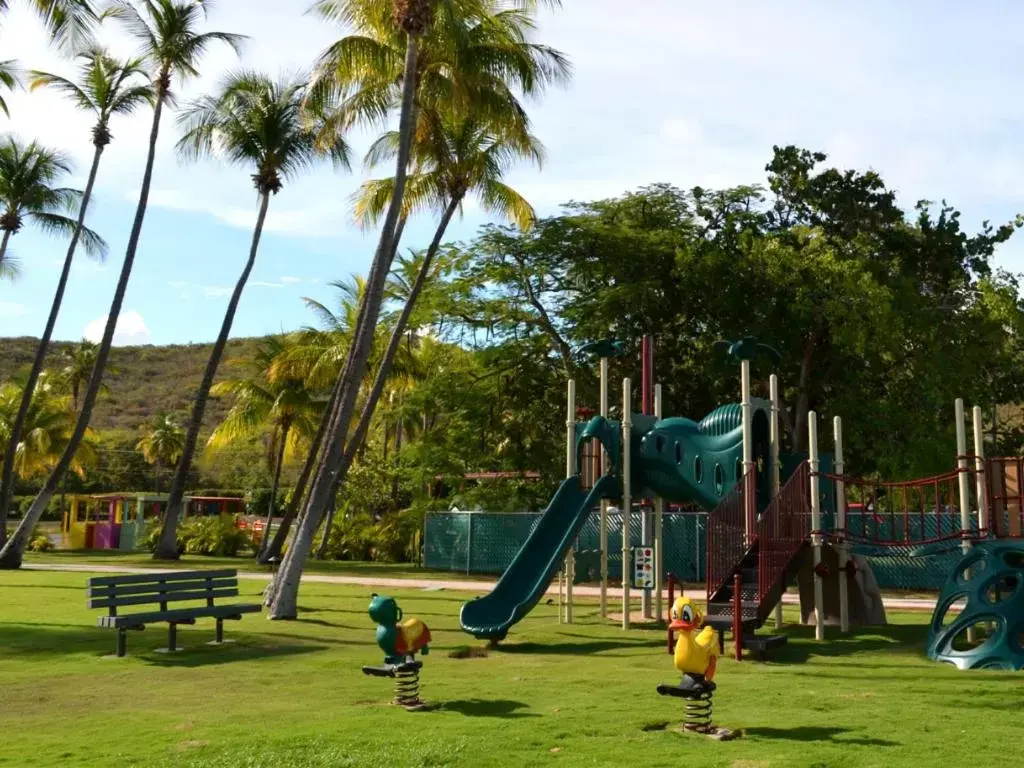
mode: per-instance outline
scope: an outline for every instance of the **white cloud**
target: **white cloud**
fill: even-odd
[[[225,296],[231,293],[232,289],[230,287],[214,286],[203,286],[203,294],[207,297],[218,297]]]
[[[262,281],[253,281],[248,284],[253,287],[276,288],[281,288],[285,287],[280,283],[277,283]]]
[[[299,283],[303,282],[302,278],[291,276],[283,276],[279,278],[281,283]]]
[[[113,339],[113,346],[133,346],[149,344],[151,340],[150,331],[140,313],[135,310],[126,310],[119,314],[115,328]],[[83,338],[97,343],[101,340],[108,318],[107,314],[88,323],[85,327],[82,334]]]
[[[0,317],[10,318],[17,317],[22,317],[28,315],[29,311],[27,305],[21,303],[8,301],[0,301]]]

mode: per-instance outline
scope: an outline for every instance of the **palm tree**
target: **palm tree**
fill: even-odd
[[[79,229],[78,222],[73,216],[80,211],[83,195],[81,191],[56,185],[60,180],[73,172],[73,163],[63,153],[43,147],[34,141],[26,145],[11,137],[6,137],[0,144],[0,230],[0,266],[4,262],[11,237],[20,231],[26,223],[32,223],[45,232],[58,235],[74,235]],[[100,236],[87,228],[81,227],[80,238],[88,254],[101,258],[106,256],[107,245]]]
[[[239,440],[253,437],[269,425],[271,429],[272,485],[263,538],[258,556],[262,562],[268,557],[271,527],[282,467],[287,457],[297,453],[300,441],[313,433],[318,420],[320,405],[303,377],[272,376],[273,363],[288,347],[290,340],[285,337],[267,337],[254,358],[254,376],[224,380],[212,388],[211,394],[215,396],[232,396],[234,403],[224,420],[213,433],[208,442],[209,448],[218,449]]]
[[[37,71],[30,72],[30,89],[49,87],[66,95],[81,109],[95,114],[95,122],[91,130],[94,153],[91,167],[43,334],[37,346],[32,366],[25,385],[22,404],[13,427],[13,438],[5,452],[0,480],[0,529],[6,518],[13,489],[11,485],[15,446],[20,438],[21,427],[29,407],[37,380],[41,372],[66,288],[78,243],[83,234],[85,217],[91,198],[102,154],[112,138],[109,125],[112,116],[130,114],[143,104],[151,102],[152,90],[147,81],[140,60],[119,61],[97,47],[82,54],[78,82],[53,74]],[[78,404],[78,382],[74,388],[75,412]],[[0,533],[0,545],[6,537]]]
[[[360,309],[357,331],[335,390],[324,447],[299,529],[271,590],[270,618],[291,618],[296,616],[299,581],[316,532],[336,487],[350,425],[365,373],[383,297],[385,282],[395,254],[395,235],[403,204],[407,171],[411,154],[417,107],[455,103],[484,110],[488,117],[525,113],[507,85],[511,83],[527,94],[537,93],[548,82],[569,75],[564,56],[525,40],[526,31],[533,23],[528,13],[540,0],[507,3],[496,0],[321,0],[316,7],[326,17],[343,20],[355,33],[352,44],[338,43],[321,60],[324,84],[317,96],[329,101],[341,99],[336,119],[348,124],[364,118],[378,123],[399,106],[399,123],[393,186],[367,282],[368,288]],[[396,42],[404,44],[404,61],[397,79]],[[493,39],[498,43],[481,51],[474,43]],[[429,54],[421,67],[417,60],[421,43]],[[402,86],[400,103],[395,99],[398,82]],[[548,0],[547,5],[560,6],[560,0]],[[369,81],[373,88],[360,88]]]
[[[43,22],[52,40],[64,51],[76,51],[86,47],[100,18],[93,3],[88,0],[29,0],[28,4]],[[9,10],[9,0],[0,0],[0,16]]]
[[[172,98],[171,88],[173,77],[183,80],[198,74],[198,63],[203,53],[215,42],[223,42],[238,51],[243,37],[223,32],[200,33],[197,28],[205,17],[206,9],[203,0],[144,0],[141,11],[126,0],[118,0],[109,13],[124,21],[129,31],[142,45],[142,59],[151,70],[154,93],[154,109],[148,149],[137,207],[120,274],[97,353],[97,358],[86,389],[80,413],[68,446],[13,536],[0,551],[0,568],[20,568],[23,552],[34,526],[57,489],[74,453],[88,426],[109,355],[114,333],[138,247],[147,206],[163,108]]]
[[[252,167],[259,205],[248,258],[236,283],[195,399],[183,452],[172,483],[160,541],[153,555],[160,559],[176,559],[178,555],[175,526],[210,390],[225,347],[241,296],[254,265],[271,197],[281,190],[286,179],[291,179],[314,164],[319,156],[327,156],[336,167],[349,167],[348,148],[340,132],[329,142],[320,127],[303,115],[302,107],[306,84],[296,80],[272,80],[258,72],[240,72],[229,77],[218,94],[198,100],[181,118],[186,130],[178,146],[186,158],[193,159],[218,153],[234,163]]]
[[[15,472],[22,479],[37,477],[47,472],[57,463],[73,429],[75,418],[69,399],[44,373],[39,379],[27,417],[23,421],[22,436],[14,444]],[[10,444],[13,426],[19,412],[25,381],[24,376],[18,376],[0,387],[0,442]],[[85,467],[95,463],[97,457],[94,444],[88,439],[82,441],[71,464],[71,470],[82,476]]]
[[[79,343],[63,347],[60,354],[61,361],[55,375],[55,382],[71,395],[73,409],[77,414],[80,404],[80,394],[83,386],[87,383],[96,360],[98,349],[96,343],[83,338]],[[117,373],[115,366],[107,365],[107,373]],[[107,391],[106,383],[101,383],[100,390]]]
[[[5,60],[0,62],[0,88],[8,90],[13,90],[21,86],[20,72],[16,60]],[[3,96],[2,92],[0,92],[0,109],[6,116],[10,116],[8,106]]]
[[[180,457],[184,448],[185,432],[174,417],[170,413],[160,412],[153,420],[148,428],[140,437],[135,448],[140,451],[147,463],[154,466],[157,476],[155,489],[159,492],[159,471],[164,467],[172,466]]]

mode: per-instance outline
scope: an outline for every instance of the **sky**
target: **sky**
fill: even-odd
[[[535,39],[565,52],[575,68],[572,82],[527,103],[536,131],[548,150],[543,169],[523,166],[507,178],[545,216],[567,201],[614,197],[648,183],[667,182],[683,188],[763,182],[773,144],[793,144],[828,153],[831,164],[878,171],[907,207],[920,199],[945,200],[962,210],[966,227],[1007,220],[1024,210],[1024,101],[1016,97],[1024,55],[1017,36],[1024,25],[1024,5],[1005,0],[939,4],[919,0],[822,3],[818,0],[720,0],[647,0],[629,5],[629,16],[617,0],[565,0],[562,10],[540,14]],[[248,170],[207,161],[185,165],[174,154],[178,128],[171,117],[163,122],[148,213],[115,344],[200,343],[216,337],[231,288],[246,258],[257,205]],[[324,167],[290,184],[272,200],[257,263],[235,319],[232,336],[251,336],[290,330],[315,322],[302,297],[336,305],[331,282],[367,270],[378,232],[360,230],[351,217],[350,198],[364,179],[389,172],[356,164],[350,174]],[[109,258],[102,264],[79,254],[55,333],[56,339],[98,338],[111,300],[137,198],[150,121],[146,112],[112,123],[114,140],[104,156],[87,222],[111,244]],[[225,48],[212,50],[202,63],[203,76],[178,90],[184,102],[214,88],[227,72],[244,66],[275,74],[307,71],[317,54],[346,31],[303,13],[309,0],[222,0],[210,14],[208,29],[243,33],[250,38],[240,59]],[[0,336],[40,335],[67,244],[26,227],[10,241],[22,273],[15,281],[0,281]],[[0,133],[36,140],[72,155],[77,167],[70,184],[81,187],[91,158],[90,119],[56,96],[40,91],[10,95],[11,119],[0,114]],[[47,49],[46,38],[24,0],[15,0],[0,29],[0,59],[17,58],[24,67],[71,75],[74,66]],[[468,241],[489,218],[471,203],[449,229],[449,240]],[[403,245],[424,248],[434,228],[429,216],[410,222]],[[998,252],[998,265],[1024,272],[1024,235]],[[131,42],[112,27],[102,38],[119,55],[132,52]],[[373,136],[359,133],[349,139],[360,159]]]

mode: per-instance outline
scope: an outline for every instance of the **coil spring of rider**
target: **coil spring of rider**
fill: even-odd
[[[406,708],[413,708],[422,706],[422,702],[419,697],[419,664],[406,664],[395,670],[395,703]]]
[[[712,690],[705,690],[685,698],[685,712],[684,727],[689,730],[705,733],[712,729]]]

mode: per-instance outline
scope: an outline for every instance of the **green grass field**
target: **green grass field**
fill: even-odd
[[[926,615],[891,615],[892,627],[818,645],[803,628],[792,629],[794,639],[774,663],[722,660],[715,700],[715,722],[745,732],[738,741],[721,743],[671,730],[680,721],[679,703],[655,695],[657,683],[676,680],[660,629],[623,631],[598,622],[595,604],[578,604],[574,626],[557,625],[554,605],[541,605],[513,631],[505,645],[484,658],[451,659],[452,649],[480,644],[457,630],[460,594],[414,589],[394,591],[407,616],[418,615],[432,627],[435,643],[423,673],[423,695],[433,708],[411,714],[390,705],[391,681],[362,676],[360,665],[382,661],[366,611],[369,589],[307,583],[301,594],[302,618],[273,624],[256,614],[226,625],[233,645],[209,648],[213,621],[180,629],[179,641],[187,650],[171,657],[152,652],[166,643],[166,625],[129,635],[129,658],[104,658],[115,649],[115,633],[95,628],[96,612],[85,609],[85,573],[0,572],[0,766],[388,766],[731,766],[924,766],[966,758],[973,767],[1004,764],[1019,748],[1020,676],[1006,673],[962,673],[922,657]],[[242,581],[243,600],[258,599],[261,582]]]

